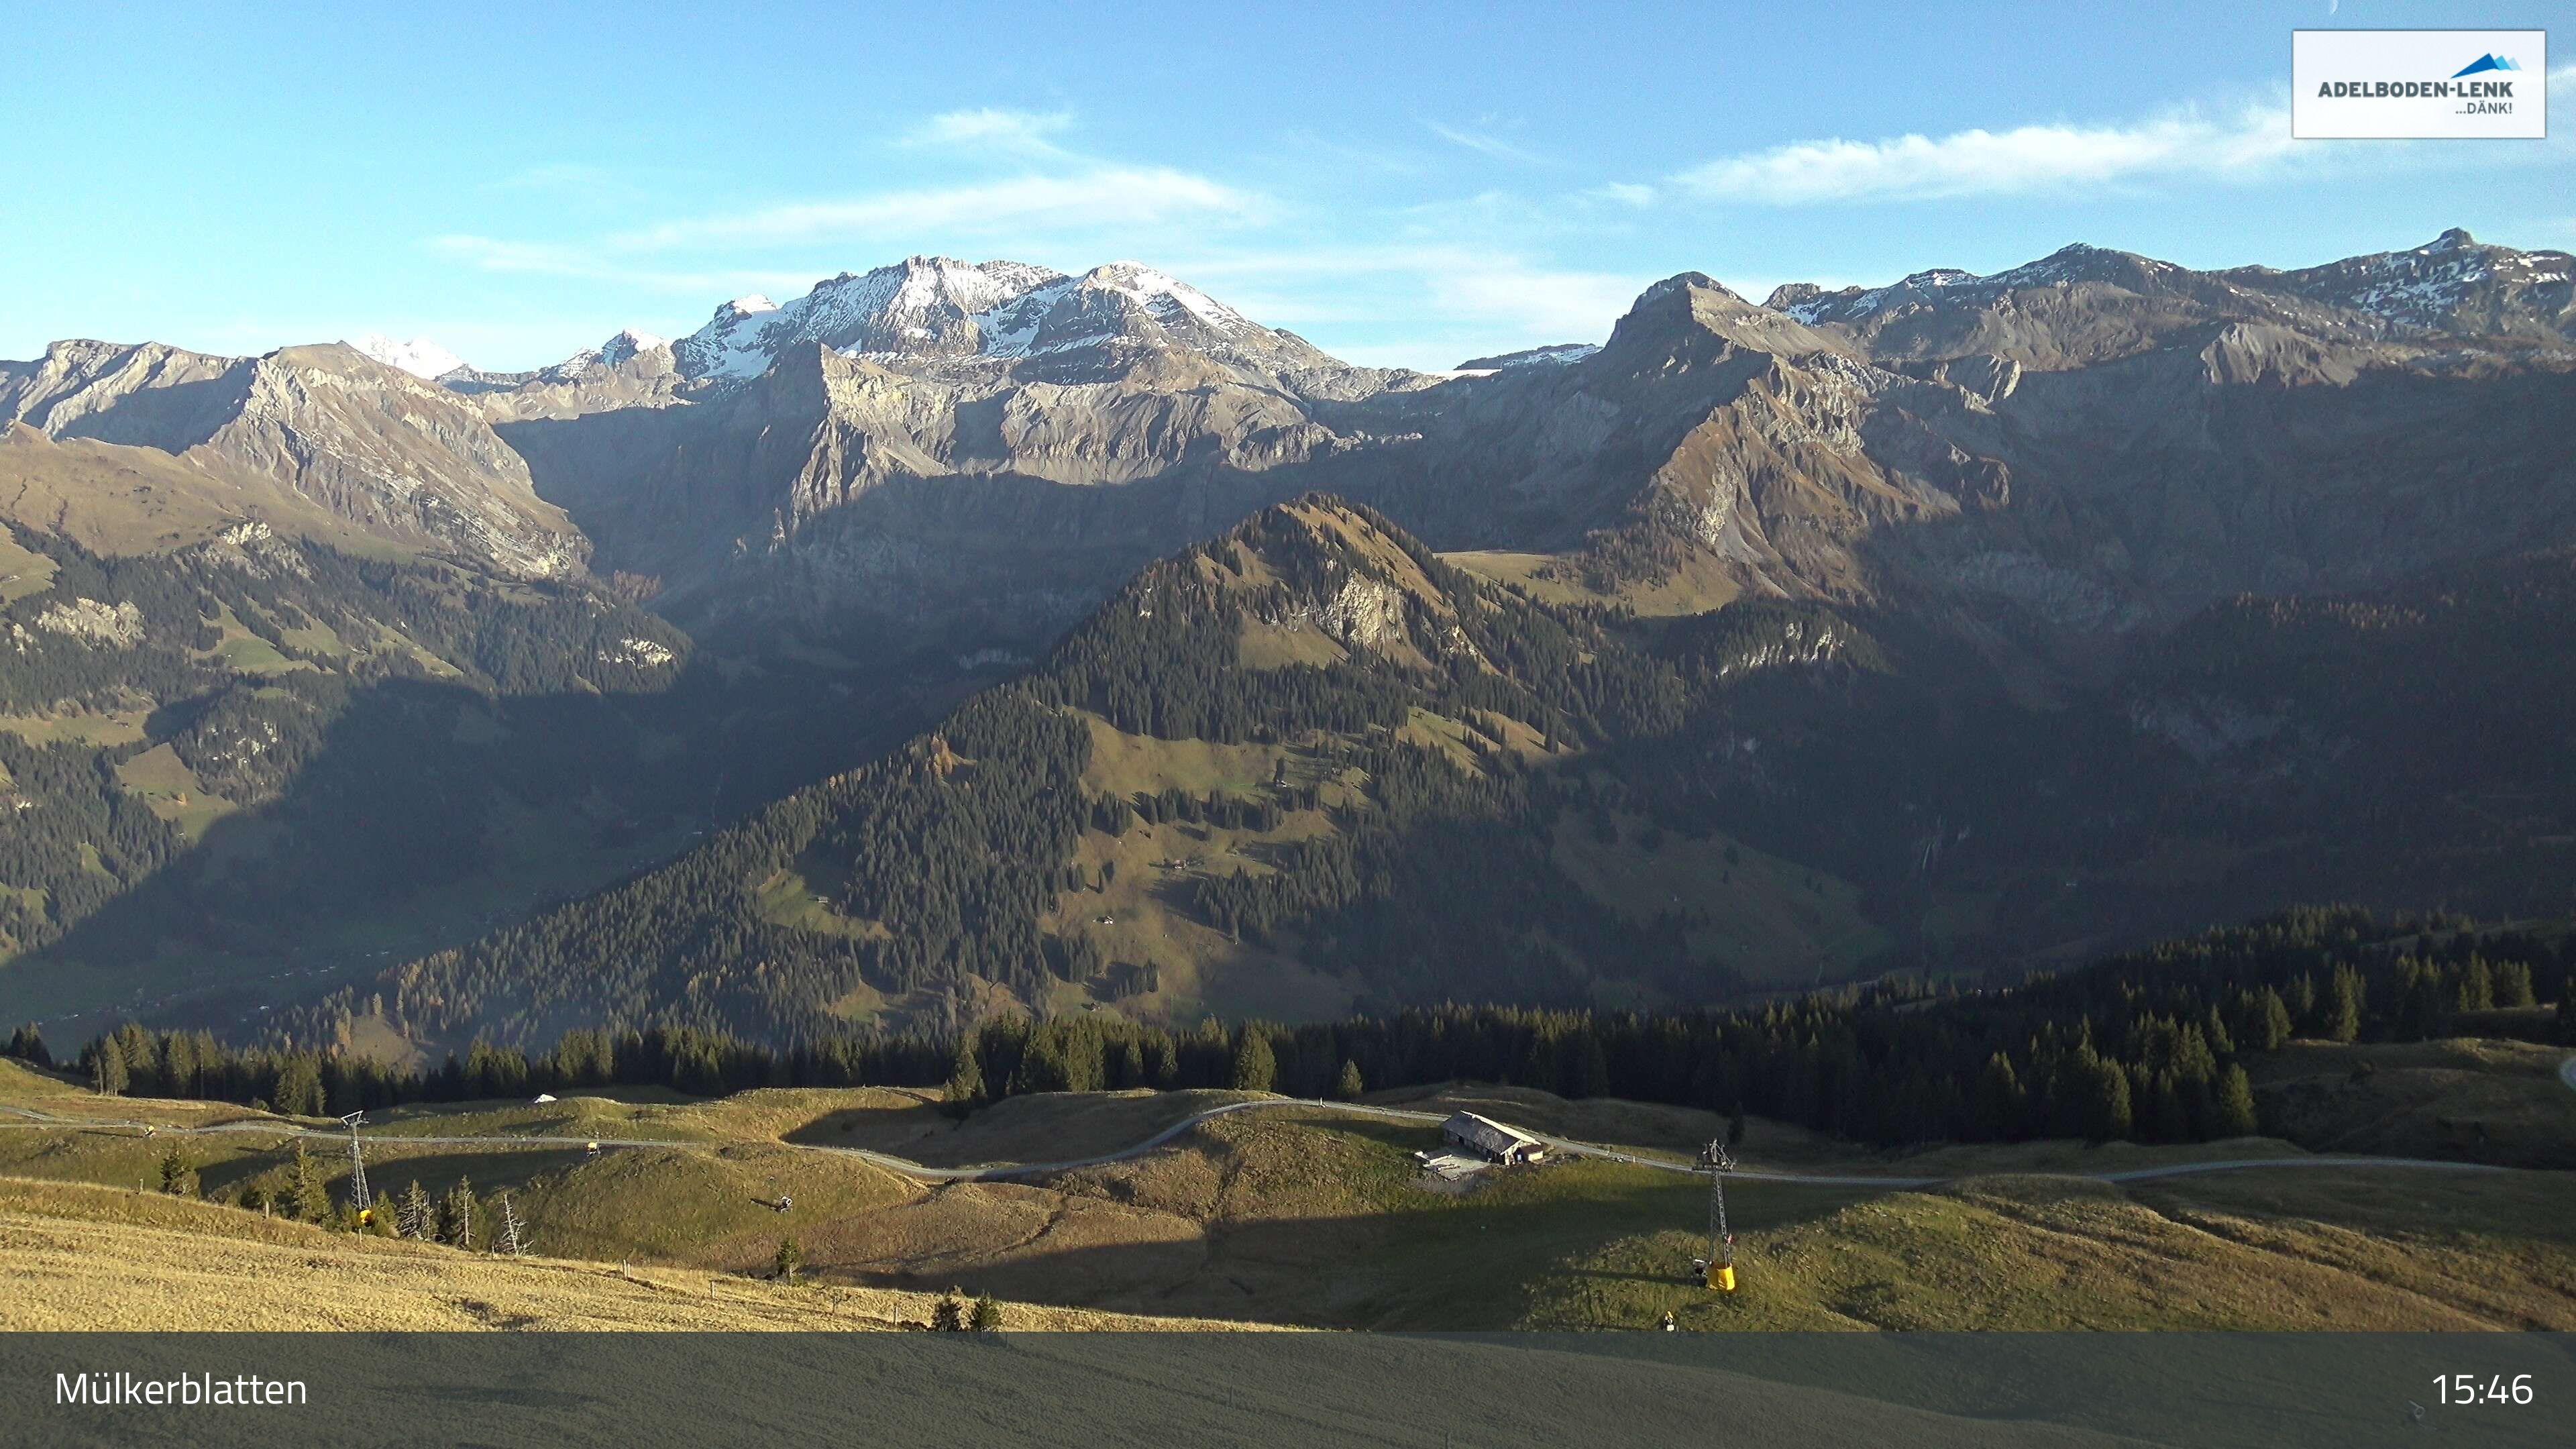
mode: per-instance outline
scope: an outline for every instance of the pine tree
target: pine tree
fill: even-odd
[[[2267,986],[2260,992],[2257,1002],[2258,1049],[2267,1052],[2279,1050],[2288,1042],[2293,1030],[2290,1009],[2277,990]]]
[[[301,1221],[320,1224],[331,1222],[335,1216],[319,1164],[307,1152],[300,1139],[295,1145],[285,1203],[289,1215]]]
[[[183,1197],[196,1197],[199,1190],[198,1174],[185,1160],[176,1141],[172,1141],[167,1147],[159,1165],[160,1191],[166,1194]]]
[[[960,1121],[971,1113],[984,1094],[984,1079],[971,1033],[960,1033],[953,1066],[943,1092],[943,1109]]]
[[[2501,1008],[2527,1008],[2535,1004],[2531,969],[2528,963],[2516,960],[2497,962],[2493,968],[2494,1005]]]
[[[1748,1128],[1748,1119],[1744,1107],[1739,1104],[1730,1116],[1725,1139],[1729,1149],[1740,1148],[1746,1139]]]
[[[2219,1082],[2214,1130],[2218,1138],[2234,1138],[2254,1135],[2260,1130],[2256,1103],[2248,1075],[2242,1066],[2231,1064],[2226,1069]]]
[[[470,1252],[477,1246],[475,1217],[476,1201],[469,1179],[460,1178],[441,1201],[438,1228],[439,1241]]]
[[[2473,953],[2463,970],[2457,994],[2457,1009],[2463,1012],[2488,1010],[2494,1006],[2495,998],[2492,974],[2487,962]]]
[[[398,1197],[395,1218],[395,1222],[400,1236],[417,1240],[429,1240],[434,1236],[435,1222],[431,1200],[420,1182],[414,1178]]]
[[[7,1051],[8,1055],[31,1063],[40,1067],[52,1067],[53,1061],[43,1042],[39,1027],[32,1022],[13,1032]]]
[[[2027,1109],[2025,1092],[2009,1057],[2000,1051],[1990,1056],[1980,1080],[1977,1101],[1980,1134],[1985,1140],[2010,1141],[2020,1136]]]
[[[102,1095],[116,1095],[125,1092],[130,1080],[127,1064],[120,1047],[112,1037],[102,1037],[92,1048],[91,1079],[94,1091]]]
[[[2328,1039],[2340,1043],[2350,1043],[2358,1039],[2364,1000],[2364,988],[2358,973],[2351,965],[2336,965],[2327,994],[2325,1032]]]
[[[1267,1093],[1275,1090],[1277,1073],[1276,1057],[1265,1030],[1248,1024],[1243,1030],[1233,1063],[1232,1086],[1237,1091]]]
[[[1002,1314],[997,1302],[988,1294],[979,1294],[973,1304],[970,1327],[973,1331],[981,1333],[998,1332],[1002,1326]]]
[[[952,1287],[934,1307],[930,1323],[931,1328],[936,1331],[951,1332],[963,1331],[966,1326],[965,1306],[959,1296],[960,1290]]]
[[[778,1279],[791,1285],[795,1284],[804,1261],[804,1254],[799,1240],[792,1235],[781,1239],[773,1258],[773,1268]]]
[[[1336,1100],[1347,1102],[1357,1101],[1364,1093],[1365,1089],[1361,1073],[1356,1061],[1345,1058],[1335,1084],[1334,1095]]]
[[[283,1115],[298,1116],[320,1116],[325,1105],[323,1088],[316,1062],[308,1055],[297,1053],[279,1071],[275,1087],[274,1110]]]

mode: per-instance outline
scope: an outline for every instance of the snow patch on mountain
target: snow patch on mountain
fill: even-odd
[[[1887,310],[1957,297],[1972,303],[1983,302],[2012,291],[2094,282],[2148,289],[2184,270],[2173,264],[2077,242],[2038,260],[1987,276],[1953,268],[1929,268],[1882,287],[1823,292],[1808,286],[1785,287],[1775,294],[1776,309],[1805,324],[1858,321]]]
[[[1009,361],[1122,344],[1192,348],[1229,361],[1307,366],[1331,363],[1298,339],[1268,329],[1170,274],[1134,261],[1111,262],[1077,276],[1026,263],[917,256],[863,273],[842,273],[782,307],[754,297],[720,307],[708,325],[673,346],[685,376],[723,381],[757,376],[794,343],[817,342],[845,356],[885,362]]]
[[[374,360],[427,380],[432,380],[468,366],[462,358],[426,337],[401,342],[381,333],[371,332],[357,338],[344,340],[345,344]]]
[[[2228,276],[2285,290],[2307,299],[2351,308],[2403,325],[2437,329],[2450,323],[2462,310],[2483,298],[2523,302],[2535,312],[2564,315],[2576,298],[2576,259],[2560,251],[2526,251],[2480,243],[2466,230],[2452,228],[2425,245],[2406,250],[2360,256],[2297,271],[2277,272],[2267,268],[2242,268]]]
[[[1599,344],[1568,343],[1541,346],[1508,353],[1470,359],[1457,364],[1452,373],[1473,375],[1526,367],[1561,366],[1572,365],[1601,351]]]

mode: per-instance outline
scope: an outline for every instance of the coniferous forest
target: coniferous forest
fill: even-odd
[[[1607,1096],[1761,1115],[1877,1147],[2057,1137],[2175,1144],[2249,1135],[2262,1128],[2244,1062],[2297,1039],[2416,1042],[2467,1030],[2536,1032],[2576,1044],[2568,987],[2576,941],[2446,919],[2388,919],[2345,908],[2304,910],[2168,943],[2006,989],[1955,993],[1899,980],[1726,1011],[1598,1012],[1449,1004],[1323,1024],[1201,1023],[1178,1030],[1096,1013],[1047,1020],[1002,1016],[961,1034],[854,1032],[775,1045],[690,1027],[567,1031],[545,1052],[479,1042],[428,1072],[393,1071],[364,1056],[331,1047],[241,1051],[198,1032],[156,1032],[130,1024],[81,1047],[75,1069],[98,1090],[228,1100],[304,1115],[332,1115],[407,1102],[476,1100],[612,1085],[655,1085],[708,1096],[765,1086],[942,1086],[957,1110],[1022,1092],[1226,1088],[1321,1098],[1448,1081],[1514,1084],[1577,1098]],[[22,1029],[9,1044],[13,1056],[51,1062],[40,1036]]]

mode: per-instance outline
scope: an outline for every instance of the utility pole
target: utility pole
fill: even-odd
[[[1710,1244],[1708,1257],[1693,1261],[1708,1288],[1726,1292],[1736,1290],[1732,1235],[1727,1222],[1723,1193],[1723,1177],[1736,1167],[1722,1137],[1711,1141],[1702,1149],[1697,1166],[1708,1172],[1710,1180],[1709,1222]]]
[[[364,1223],[370,1218],[372,1207],[372,1197],[365,1173],[358,1129],[364,1120],[363,1111],[357,1111],[340,1118],[350,1132],[349,1150],[351,1163],[350,1205]]]

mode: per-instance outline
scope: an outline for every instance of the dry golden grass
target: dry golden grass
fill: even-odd
[[[613,1330],[889,1330],[928,1321],[936,1294],[770,1281],[663,1267],[641,1269],[562,1260],[471,1255],[440,1247],[351,1236],[220,1207],[109,1188],[0,1179],[0,1330],[245,1331],[376,1331],[498,1329]],[[1002,1306],[1004,1328],[1045,1330],[1188,1329],[1232,1326],[1011,1303]]]
[[[1693,1328],[2576,1328],[2576,1240],[2564,1174],[2287,1169],[2114,1185],[2040,1174],[2098,1173],[2219,1156],[2303,1155],[2268,1139],[2190,1147],[2032,1143],[1875,1154],[1757,1119],[1742,1153],[1747,1167],[1893,1176],[1982,1176],[1929,1192],[1743,1181],[1730,1196],[1746,1265],[1746,1291],[1719,1301],[1687,1283],[1706,1198],[1700,1179],[1588,1159],[1492,1174],[1448,1193],[1426,1189],[1409,1154],[1434,1143],[1436,1128],[1285,1106],[1203,1122],[1141,1158],[1031,1180],[935,1185],[799,1144],[864,1147],[948,1165],[1066,1159],[1119,1150],[1239,1093],[1056,1094],[1013,1098],[955,1124],[922,1091],[787,1089],[704,1103],[605,1100],[406,1109],[402,1131],[507,1137],[566,1122],[644,1126],[671,1145],[605,1151],[373,1139],[369,1161],[380,1192],[419,1176],[434,1193],[466,1172],[484,1192],[510,1187],[540,1249],[578,1259],[631,1260],[699,1293],[690,1312],[779,1314],[822,1302],[753,1285],[784,1236],[798,1238],[815,1281],[849,1289],[968,1290],[1076,1311],[1377,1328],[1639,1327],[1672,1307]],[[185,1252],[80,1236],[62,1220],[171,1235],[216,1234],[249,1246],[208,1251],[301,1254],[330,1243],[413,1324],[471,1311],[423,1290],[399,1254],[433,1250],[320,1236],[303,1227],[132,1191],[175,1140],[214,1192],[276,1168],[284,1148],[263,1132],[152,1140],[128,1128],[21,1127],[0,1135],[0,1170],[54,1181],[0,1186],[0,1279],[14,1273],[31,1301],[67,1302],[87,1252],[177,1265]],[[1612,1100],[1568,1101],[1520,1088],[1454,1087],[1377,1095],[1375,1102],[1440,1113],[1463,1107],[1556,1135],[1686,1157],[1725,1124],[1704,1111]],[[179,1122],[251,1114],[223,1106],[95,1098],[56,1079],[0,1062],[0,1096],[60,1113]],[[559,1278],[457,1291],[510,1321],[585,1322],[635,1305],[544,1297]],[[158,1323],[150,1295],[99,1301]],[[480,1273],[490,1261],[435,1251],[432,1263]],[[294,1295],[260,1288],[245,1301],[291,1312]]]
[[[2461,1159],[2527,1167],[2576,1168],[2576,1092],[2569,1092],[2556,1075],[2568,1048],[2505,1040],[2456,1039],[2415,1043],[2342,1045],[2302,1041],[2251,1064],[2266,1121],[2312,1150]]]
[[[2576,1227],[2563,1219],[2567,1182],[2544,1175],[2452,1177],[2303,1170],[2294,1173],[2223,1175],[2123,1187],[2056,1177],[1985,1177],[1936,1191],[1887,1194],[1784,1228],[1739,1233],[1740,1292],[1714,1295],[1689,1282],[1689,1259],[1706,1249],[1701,1234],[1670,1230],[1622,1240],[1549,1276],[1535,1293],[1526,1327],[1638,1327],[1671,1309],[1686,1329],[2245,1329],[2442,1330],[2576,1328]],[[1763,1187],[1730,1195],[1758,1204]]]

